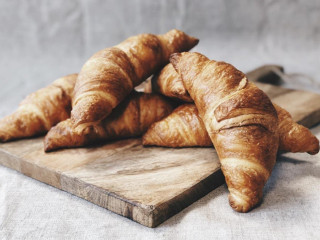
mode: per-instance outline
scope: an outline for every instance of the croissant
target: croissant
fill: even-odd
[[[195,106],[191,104],[186,104],[176,109],[166,118],[152,125],[143,137],[143,145],[154,145],[172,147],[212,146],[212,143],[206,131],[204,132],[204,125]],[[279,120],[279,150],[287,152],[307,152],[310,154],[315,154],[319,152],[319,140],[306,128],[294,122],[291,116],[286,110],[275,104],[274,104]],[[152,79],[152,90],[161,93],[166,96],[179,99],[190,103],[192,100],[185,88],[181,79],[173,67],[171,63],[169,63],[156,75]]]
[[[83,124],[88,125],[95,124],[109,115],[114,108],[131,92],[133,88],[139,84],[152,74],[158,70],[168,62],[170,54],[183,51],[188,51],[197,44],[199,40],[188,35],[178,30],[172,30],[163,35],[143,34],[131,37],[118,45],[100,51],[93,55],[84,65],[77,80],[75,88],[75,95],[73,99],[73,109],[71,113],[71,118],[76,126]]]
[[[319,140],[311,133],[309,129],[293,121],[292,117],[289,112],[282,108],[276,104],[273,104],[278,113],[279,123],[279,137],[280,135],[279,144],[279,150],[290,152],[307,152],[312,155],[319,153]]]
[[[155,94],[138,93],[133,91],[126,100],[119,104],[109,116],[98,124],[89,126],[80,131],[75,131],[71,118],[61,122],[51,129],[47,134],[44,141],[45,151],[48,152],[57,149],[84,146],[98,142],[114,139],[118,139],[138,136],[145,132],[152,123],[166,117],[172,110],[171,103],[159,95]]]
[[[15,139],[30,137],[42,134],[48,131],[51,127],[64,120],[70,117],[72,94],[76,80],[78,74],[73,74],[58,79],[48,86],[28,95],[20,104],[16,111],[0,120],[0,142],[4,142]]]
[[[158,73],[153,76],[151,81],[144,82],[144,92],[157,92],[169,97],[184,101],[185,102],[193,102],[189,94],[185,88],[181,79],[176,72],[171,63],[169,63]],[[273,83],[278,84],[281,82],[281,78],[279,76],[276,72],[284,73],[284,69],[280,66],[274,65],[266,65],[249,72],[246,74],[249,80],[255,82],[259,80],[258,84],[269,83]],[[269,97],[275,93],[267,93]]]
[[[199,117],[197,107],[193,104],[183,104],[174,110],[170,115],[163,119],[152,124],[143,136],[143,145],[154,145],[166,147],[187,147],[200,146],[204,147],[208,146],[212,146],[212,143],[201,118]],[[315,154],[319,152],[319,141],[308,129],[301,125],[294,122],[290,114],[286,110],[275,104],[273,104],[278,114],[279,126],[279,150],[287,152],[307,152],[310,154]]]
[[[217,151],[229,191],[229,203],[234,210],[241,212],[246,212],[253,208],[262,200],[263,188],[270,175],[276,160],[276,155],[278,147],[278,119],[276,111],[267,95],[253,84],[249,82],[244,74],[228,63],[223,62],[211,61],[206,57],[198,53],[176,53],[171,56],[170,61],[183,81],[185,87],[194,101],[210,138]]]
[[[174,111],[165,118],[159,121],[152,124],[147,131],[143,136],[142,141],[143,145],[153,145],[167,147],[185,147],[202,146],[200,147],[212,146],[212,143],[203,122],[199,116],[198,111],[194,104],[183,104],[175,109]]]

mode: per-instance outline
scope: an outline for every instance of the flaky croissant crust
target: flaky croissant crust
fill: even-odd
[[[163,119],[159,121],[152,124],[144,135],[142,139],[143,145],[154,145],[166,147],[187,147],[200,146],[204,147],[208,146],[212,146],[211,140],[206,130],[203,122],[199,116],[198,111],[194,104],[183,104],[175,109],[170,115]]]
[[[71,114],[71,118],[75,125],[86,124],[90,123],[95,124],[103,119],[111,113],[112,109],[116,107],[132,90],[136,86],[167,63],[171,54],[175,52],[187,51],[193,47],[198,43],[198,39],[193,38],[178,30],[172,30],[167,33],[162,35],[143,34],[131,37],[116,46],[99,51],[88,60],[83,67],[79,75],[75,88],[75,95],[73,101],[73,109]]]
[[[181,78],[185,87],[194,101],[200,116],[204,123],[206,129],[216,149],[221,163],[221,167],[226,179],[229,191],[229,202],[233,209],[240,212],[247,212],[259,203],[262,197],[262,193],[263,187],[270,175],[275,162],[279,139],[278,132],[278,119],[277,114],[269,98],[253,84],[249,82],[244,74],[229,64],[222,62],[211,61],[204,56],[198,53],[176,53],[171,56],[170,61]]]
[[[45,151],[48,152],[56,149],[85,146],[99,142],[104,142],[108,140],[125,138],[138,136],[143,134],[152,123],[161,119],[171,113],[172,109],[171,103],[164,98],[157,94],[149,94],[132,92],[127,99],[120,104],[112,113],[112,114],[98,124],[93,125],[89,124],[86,126],[82,125],[83,128],[79,131],[70,119],[61,122],[50,130],[46,136],[44,141]]]
[[[189,122],[190,117],[185,117],[191,114],[198,114],[198,113],[194,105],[187,105],[178,110],[179,114],[176,114],[175,111],[162,121],[172,125],[177,124],[176,127],[170,129],[164,130],[165,124],[159,122],[150,127],[150,130],[145,134],[144,139],[145,144],[150,145],[173,146],[177,147],[192,146],[210,146],[210,140],[204,136],[203,140],[196,137],[198,132],[202,135],[203,129],[197,129],[204,127],[201,118],[194,116],[192,119],[201,121],[199,122],[195,121]],[[290,114],[286,110],[275,104],[273,104],[277,112],[279,120],[279,150],[290,152],[307,152],[310,154],[315,154],[319,152],[319,140],[306,128],[294,122]],[[170,62],[170,64],[163,68],[159,74],[152,79],[152,87],[153,91],[159,92],[166,96],[190,102],[192,100],[185,88],[182,81]],[[191,130],[191,126],[193,130],[193,139],[189,141],[186,137],[182,139],[181,133],[182,134]],[[180,118],[184,120],[186,126],[183,129],[178,123]],[[155,136],[155,135],[162,130],[162,138],[161,140]],[[217,108],[217,114],[223,117],[221,111]],[[175,140],[172,139],[171,135],[177,135]],[[170,144],[165,140],[170,139]]]
[[[77,74],[72,74],[56,80],[50,85],[35,92],[27,96],[20,104],[18,109],[12,114],[7,116],[0,120],[0,142],[3,142],[15,139],[37,136],[46,132],[53,126],[57,124],[57,123],[66,119],[70,116],[71,106],[71,100],[73,91],[77,76]]]

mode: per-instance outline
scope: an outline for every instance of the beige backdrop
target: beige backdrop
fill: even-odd
[[[283,65],[287,72],[297,72],[305,74],[313,79],[299,78],[296,86],[314,90],[320,92],[320,23],[320,1],[316,0],[263,0],[259,1],[249,0],[175,0],[126,0],[78,0],[0,0],[0,117],[13,111],[21,100],[29,93],[48,84],[60,76],[79,71],[87,58],[100,49],[114,45],[132,35],[145,32],[163,33],[173,28],[178,28],[201,39],[200,44],[193,50],[201,52],[214,59],[228,61],[245,72],[265,63],[274,63]],[[0,239],[114,239],[118,238],[131,239],[202,239],[206,238],[255,239],[315,239],[320,236],[320,207],[319,184],[320,172],[319,157],[310,157],[305,154],[287,155],[280,158],[266,189],[265,200],[261,207],[248,214],[239,214],[232,211],[227,203],[227,188],[223,186],[214,191],[156,229],[148,229],[78,198],[23,176],[11,170],[0,166]],[[320,136],[320,126],[314,130]]]

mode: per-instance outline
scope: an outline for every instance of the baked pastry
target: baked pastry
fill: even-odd
[[[307,152],[312,155],[319,153],[319,141],[316,136],[311,133],[309,129],[293,121],[293,120],[289,112],[279,106],[274,104],[278,114],[279,122],[279,150],[290,152]]]
[[[73,99],[73,108],[71,114],[71,119],[76,126],[83,124],[86,126],[96,124],[110,114],[113,109],[132,91],[132,89],[166,64],[169,60],[170,54],[183,51],[188,51],[198,43],[198,39],[189,36],[183,32],[178,30],[172,30],[163,35],[143,34],[131,37],[119,44],[113,47],[104,49],[93,55],[84,65],[77,80],[75,88],[75,95]]]
[[[171,103],[161,96],[157,94],[138,93],[133,91],[126,100],[125,100],[105,119],[98,124],[92,125],[79,131],[75,131],[75,127],[70,118],[61,122],[51,129],[46,136],[44,142],[44,148],[46,152],[62,148],[78,147],[83,146],[90,145],[94,143],[115,139],[119,139],[138,136],[142,135],[152,123],[161,119],[171,113],[172,109]]]
[[[198,146],[203,147],[208,147],[213,145],[211,140],[208,134],[203,122],[199,116],[198,111],[195,105],[190,103],[191,104],[184,104],[178,107],[170,114],[165,118],[159,121],[152,124],[147,131],[143,136],[142,141],[143,145],[147,146],[150,145],[166,147],[194,147]]]
[[[204,131],[204,126],[200,117],[195,115],[199,115],[195,105],[189,104],[180,107],[166,118],[152,125],[146,134],[144,134],[143,141],[144,145],[154,145],[170,147],[212,146],[212,144],[208,136]],[[278,113],[279,123],[279,150],[287,152],[307,152],[310,154],[316,154],[319,150],[319,140],[306,128],[294,122],[291,116],[286,110],[275,104],[274,105]],[[184,86],[182,80],[173,67],[171,63],[169,63],[156,75],[152,79],[152,91],[159,92],[166,96],[188,102],[192,102],[191,98]],[[266,68],[264,76],[268,76],[267,75]],[[252,77],[257,78],[257,76]]]
[[[275,164],[279,138],[278,133],[278,119],[276,111],[267,95],[253,84],[249,82],[244,74],[228,63],[223,62],[211,61],[206,57],[198,53],[189,53],[188,52],[171,54],[170,61],[181,78],[185,87],[194,101],[210,138],[214,145],[220,160],[222,171],[224,174],[229,191],[229,203],[234,210],[241,212],[246,212],[253,208],[261,201],[263,193],[263,187],[270,176],[272,169]]]
[[[186,90],[181,79],[176,72],[171,63],[169,63],[159,72],[152,77],[152,81],[148,81],[144,82],[144,92],[157,92],[169,97],[186,102],[193,102],[189,94]],[[265,83],[269,83],[278,84],[282,81],[278,74],[279,73],[283,73],[284,69],[280,66],[274,65],[266,65],[251,71],[246,74],[249,81],[255,82],[260,81],[256,84],[259,87]],[[269,97],[278,93],[270,92],[266,92]]]
[[[50,85],[35,92],[27,96],[20,104],[16,111],[0,120],[0,142],[5,142],[10,140],[36,136],[46,133],[51,127],[64,120],[70,117],[72,95],[75,83],[77,78],[77,74],[72,74],[56,80]]]
[[[183,104],[177,108],[169,115],[165,118],[152,124],[143,136],[143,145],[153,145],[167,147],[192,147],[199,146],[203,147],[212,146],[212,143],[205,128],[204,124],[201,118],[199,117],[197,107],[193,104]],[[310,154],[315,154],[319,152],[319,140],[312,134],[308,128],[294,122],[290,114],[286,110],[275,104],[273,104],[277,112],[279,121],[279,150],[287,152],[307,152]]]

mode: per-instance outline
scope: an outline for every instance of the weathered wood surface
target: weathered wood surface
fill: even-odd
[[[36,138],[11,142],[0,145],[0,164],[16,170],[28,176],[78,196],[149,227],[154,227],[223,183],[223,178],[217,156],[213,148],[197,148],[177,149],[152,147],[144,148],[141,144],[141,139],[131,139],[108,143],[102,146],[87,148],[71,149],[48,153],[43,152],[43,138]]]
[[[284,70],[281,66],[273,65],[265,65],[247,73],[248,79],[254,82],[261,89],[271,98],[273,102],[284,108],[291,113],[292,116],[295,121],[307,127],[311,127],[316,124],[320,122],[320,95],[315,93],[310,92],[301,90],[297,90],[284,88],[280,86],[283,81],[281,78],[281,74],[283,74]]]
[[[320,122],[320,95],[318,94],[306,91],[288,89],[263,83],[256,83],[258,87],[266,92],[268,96],[272,99],[273,102],[284,108],[289,112],[290,112],[294,120],[299,123],[307,127],[311,127],[316,124]]]
[[[220,165],[215,150],[211,148],[189,148],[175,149],[155,147],[142,147],[140,139],[130,139],[113,142],[93,147],[63,150],[46,154],[43,150],[43,138],[36,138],[0,144],[0,164],[18,171],[28,176],[78,196],[137,222],[149,227],[154,227],[161,223],[223,183],[224,179],[220,169]],[[285,89],[265,83],[257,83],[272,99],[276,103],[285,108],[293,115],[294,119],[307,126],[312,126],[320,121],[320,95],[308,92]],[[264,67],[260,74],[268,82],[268,72]],[[259,78],[259,73],[253,76],[251,71],[247,76],[253,80]]]

